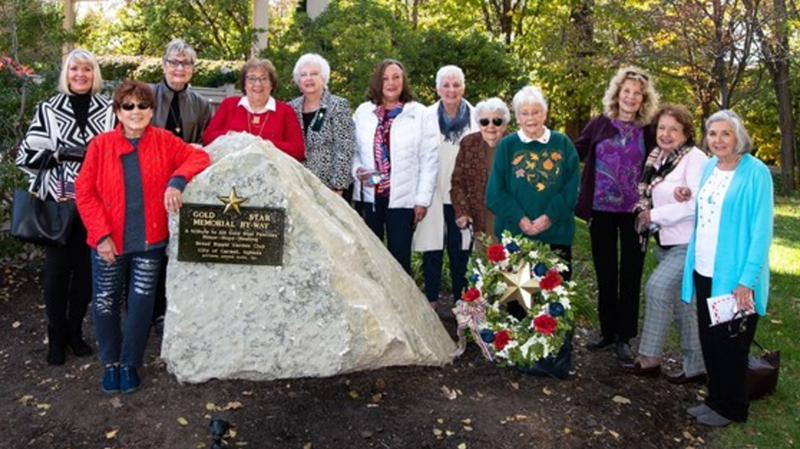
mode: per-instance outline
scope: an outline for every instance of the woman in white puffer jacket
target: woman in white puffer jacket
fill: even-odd
[[[426,107],[415,101],[408,82],[407,72],[399,61],[388,59],[381,62],[372,73],[367,94],[368,101],[359,106],[354,115],[357,151],[354,159],[353,172],[356,182],[354,199],[364,203],[364,215],[366,223],[381,240],[386,236],[389,251],[407,272],[411,273],[411,243],[415,225],[424,218],[432,200],[438,168],[438,158],[436,150],[438,143],[438,128],[435,122],[427,123],[423,120]]]

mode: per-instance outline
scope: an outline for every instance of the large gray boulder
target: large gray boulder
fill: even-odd
[[[283,266],[275,266],[182,262],[177,259],[179,216],[171,213],[167,288],[168,306],[161,354],[169,370],[182,382],[200,383],[213,378],[261,380],[331,375],[397,365],[445,365],[456,346],[416,285],[364,223],[342,198],[327,189],[313,174],[269,143],[248,134],[234,134],[220,138],[207,148],[214,164],[194,179],[184,191],[184,203],[223,205],[217,197],[226,196],[234,185],[239,196],[250,198],[243,206],[285,208]]]

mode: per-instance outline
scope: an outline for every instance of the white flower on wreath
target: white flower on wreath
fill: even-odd
[[[501,296],[507,289],[508,287],[505,283],[501,282],[499,282],[495,285],[493,295]]]
[[[562,263],[557,263],[555,266],[555,267],[559,273],[566,272],[570,269],[568,267],[566,264]]]
[[[528,259],[531,260],[537,260],[539,257],[538,251],[532,251],[528,253]]]

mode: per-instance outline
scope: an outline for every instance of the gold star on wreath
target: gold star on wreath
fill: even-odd
[[[234,185],[231,191],[227,197],[223,196],[218,196],[218,199],[222,201],[225,205],[223,213],[224,214],[228,213],[230,209],[234,211],[238,214],[241,215],[240,205],[247,201],[250,198],[240,197],[238,196]]]
[[[529,312],[533,306],[532,295],[540,290],[538,283],[531,275],[531,267],[529,261],[521,265],[516,273],[502,271],[503,281],[507,287],[500,300],[500,304],[505,304],[513,301],[517,301]]]

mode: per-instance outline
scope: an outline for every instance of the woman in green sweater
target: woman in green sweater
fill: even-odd
[[[502,139],[498,145],[486,192],[487,207],[496,215],[494,231],[500,239],[503,231],[508,230],[514,235],[521,234],[549,245],[564,261],[570,269],[565,275],[566,280],[571,275],[571,247],[575,231],[574,210],[577,199],[579,180],[579,160],[575,147],[567,136],[549,129],[544,125],[548,112],[546,99],[538,87],[526,86],[513,97],[513,108],[521,130]]]

